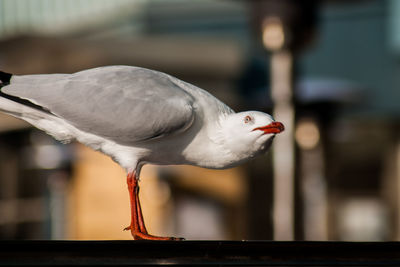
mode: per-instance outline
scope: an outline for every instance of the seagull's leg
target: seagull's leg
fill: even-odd
[[[129,192],[130,199],[131,213],[131,225],[123,229],[126,230],[131,230],[132,236],[136,239],[134,235],[134,231],[135,233],[139,227],[138,221],[137,206],[136,208],[137,202],[137,193],[136,195],[137,181],[135,171],[128,173],[127,179],[127,183]]]
[[[139,186],[137,186],[136,189],[136,206],[138,217],[138,222],[139,228],[141,233],[147,234],[148,233],[144,223],[144,219],[143,218],[141,206],[139,198]]]
[[[161,237],[155,236],[148,234],[145,226],[141,209],[140,201],[139,196],[139,189],[138,182],[135,171],[128,173],[127,180],[128,188],[130,196],[131,212],[131,225],[125,228],[124,230],[130,230],[132,235],[135,240],[141,239],[152,240],[183,240],[182,238],[166,237]]]

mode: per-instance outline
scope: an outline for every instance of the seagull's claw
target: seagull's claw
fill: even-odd
[[[130,226],[123,228],[123,231],[128,231],[129,229],[132,233],[133,238],[134,236],[134,240],[156,240],[173,241],[182,241],[186,240],[184,238],[176,237],[161,237],[155,236],[140,232],[132,231],[132,227]]]
[[[171,237],[171,240],[174,241],[184,241],[185,239],[186,238],[176,237]]]

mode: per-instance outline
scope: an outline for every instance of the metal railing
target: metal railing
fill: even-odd
[[[396,242],[286,242],[260,241],[144,241],[0,241],[0,265],[22,265],[26,266],[67,265],[110,265],[117,266],[138,264],[143,265],[185,265],[254,266],[400,266],[400,243]]]

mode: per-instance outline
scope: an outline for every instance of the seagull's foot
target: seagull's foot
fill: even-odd
[[[183,241],[184,239],[185,238],[168,237],[164,237],[154,236],[149,234],[145,234],[140,232],[135,232],[131,234],[135,240],[152,240],[169,241]]]
[[[134,240],[152,240],[171,241],[181,241],[185,240],[184,238],[170,237],[163,237],[155,236],[145,233],[143,233],[139,231],[132,230],[132,228],[133,227],[129,226],[125,228],[124,227],[124,231],[130,230]]]

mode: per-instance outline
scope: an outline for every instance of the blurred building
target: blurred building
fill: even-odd
[[[400,6],[396,0],[366,0],[362,1],[305,1],[314,8],[313,23],[304,25],[304,42],[300,47],[288,47],[293,54],[293,77],[295,120],[293,137],[295,141],[295,178],[293,188],[294,238],[303,240],[400,240],[400,190],[399,87]],[[15,74],[71,72],[98,66],[122,64],[139,66],[163,71],[208,90],[236,110],[255,109],[271,112],[273,104],[270,97],[270,54],[262,47],[261,34],[255,24],[251,1],[120,0],[116,1],[64,0],[0,0],[0,69]],[[62,145],[25,123],[0,114],[0,239],[130,239],[130,233],[121,231],[129,222],[129,203],[123,170],[109,159],[78,144]],[[141,194],[145,218],[153,234],[184,236],[189,239],[272,239],[274,235],[273,214],[273,174],[271,154],[239,167],[223,171],[214,171],[191,167],[145,167],[142,174]],[[283,1],[289,7],[298,5],[297,1]],[[291,18],[291,10],[281,13]]]

